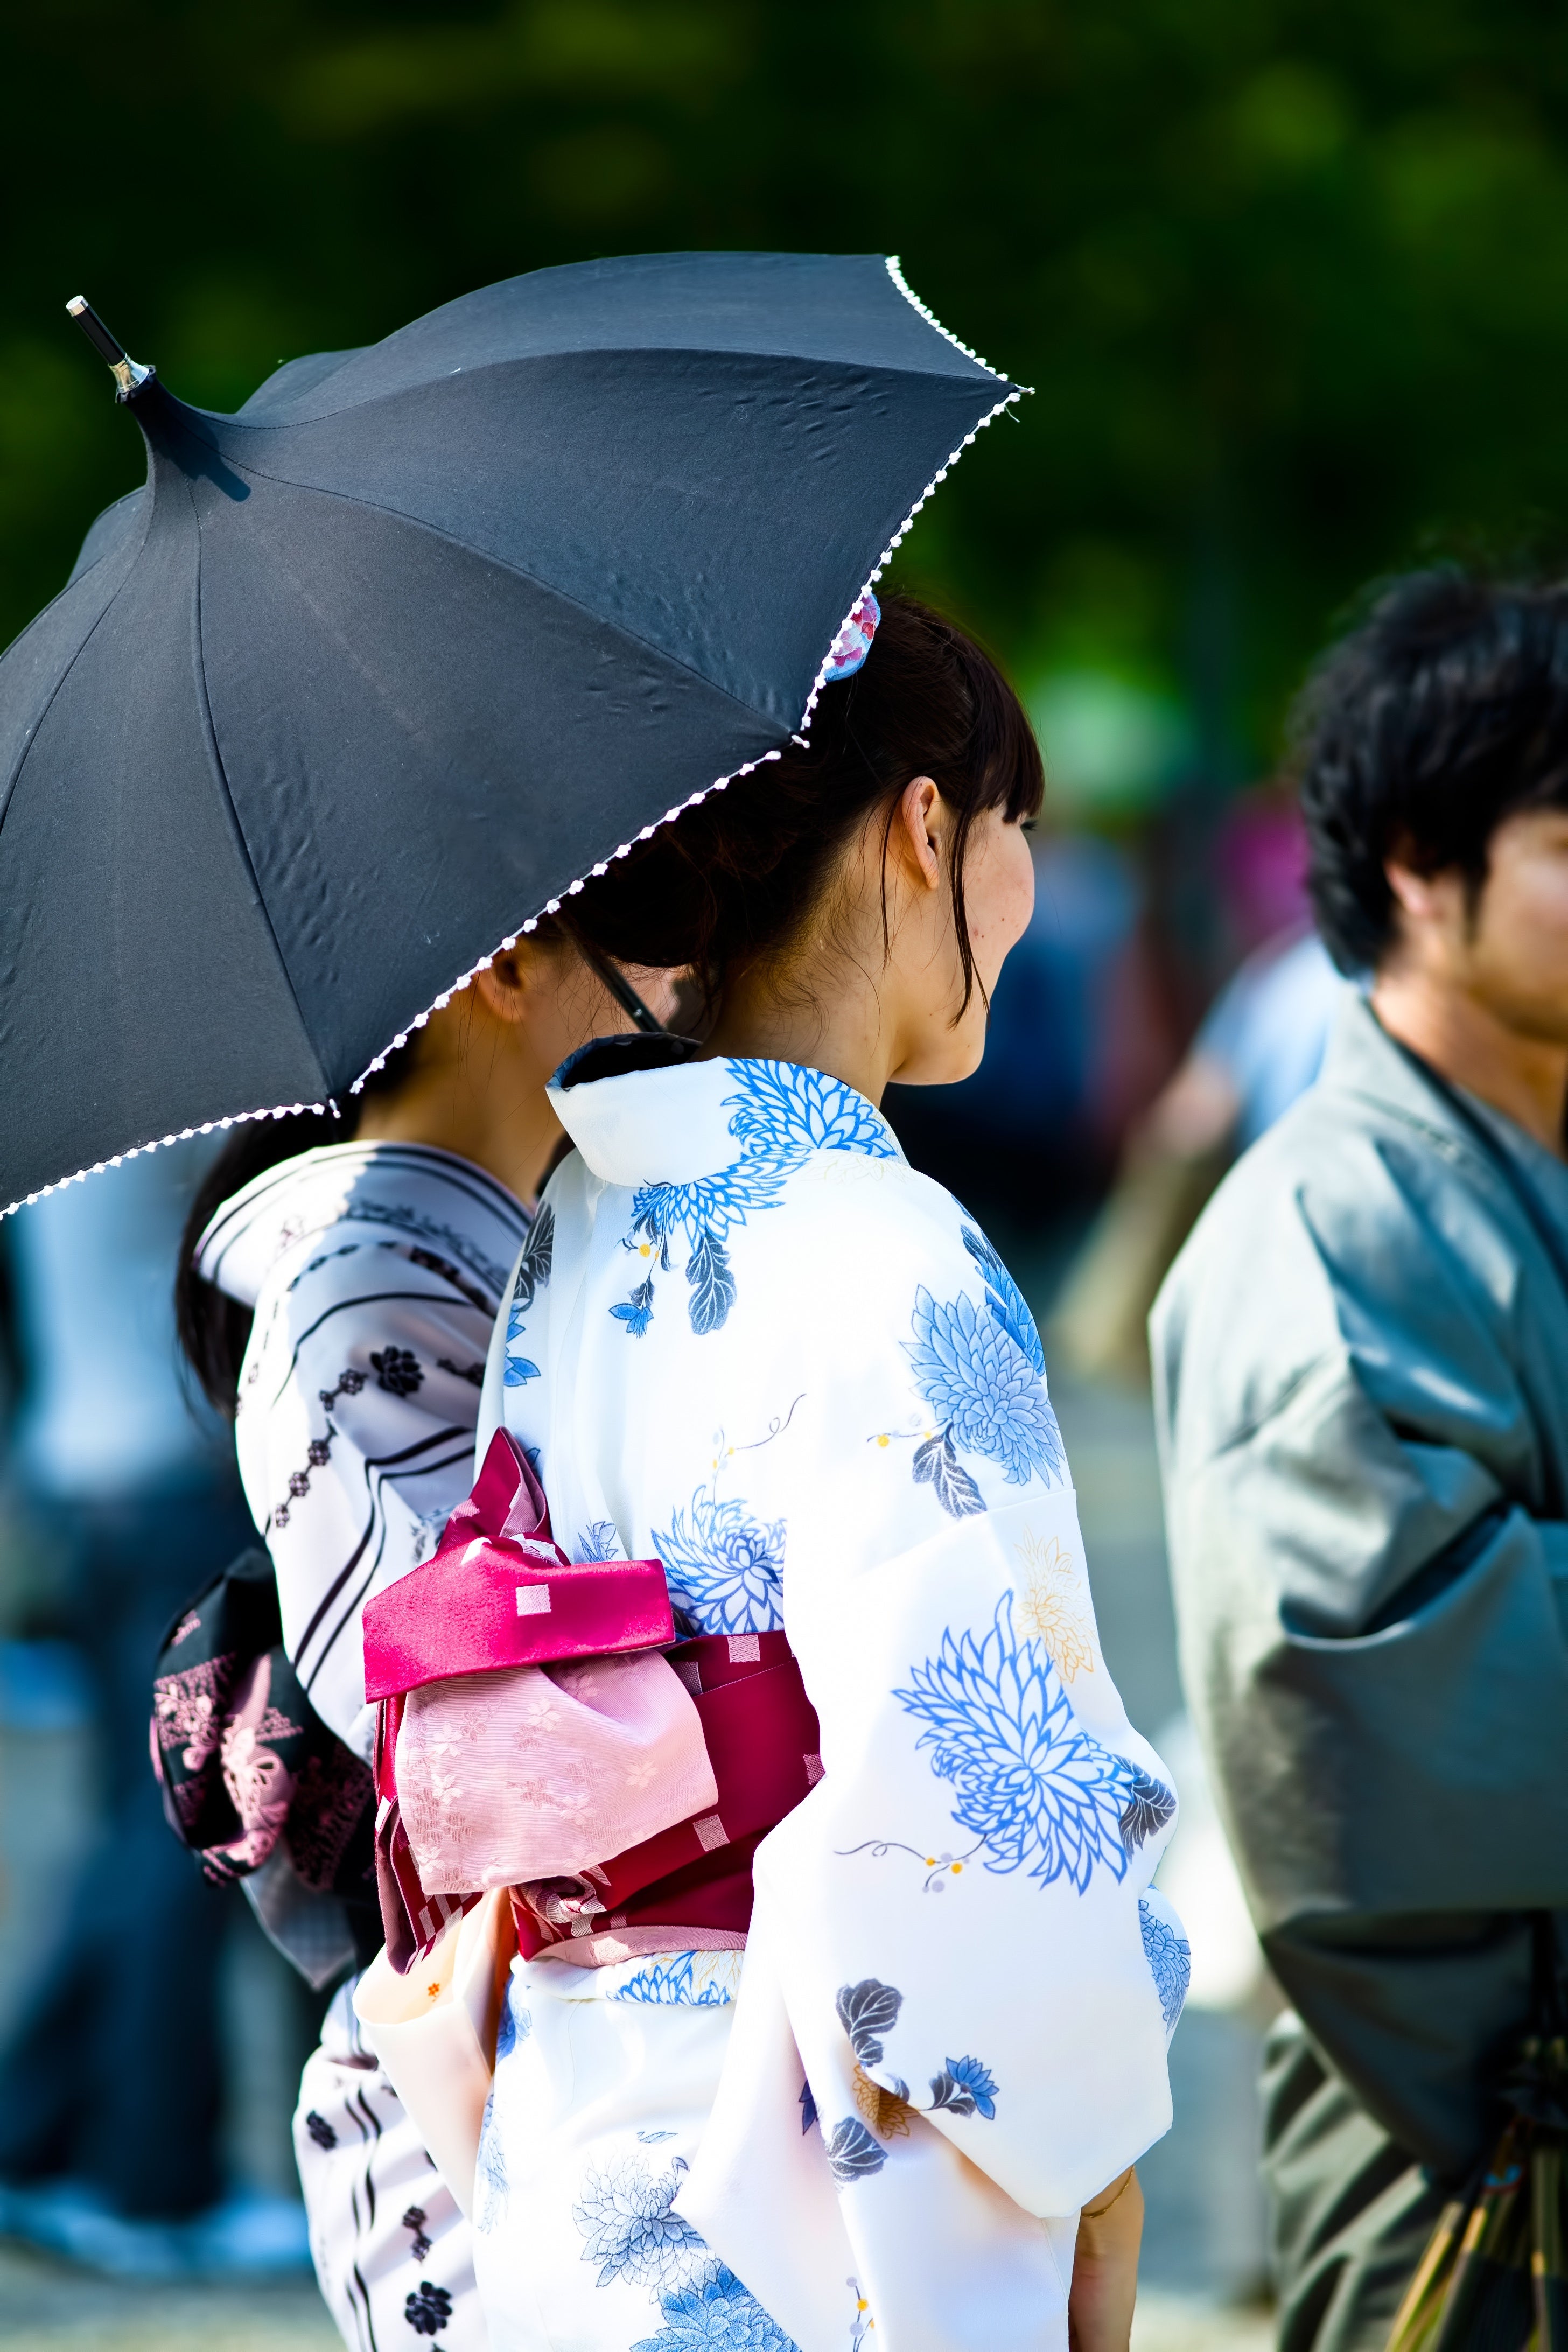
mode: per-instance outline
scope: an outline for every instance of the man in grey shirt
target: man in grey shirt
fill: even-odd
[[[1500,587],[1446,570],[1397,582],[1320,667],[1300,710],[1296,750],[1319,929],[1341,970],[1372,974],[1367,994],[1346,991],[1319,1082],[1237,1166],[1209,1204],[1161,1292],[1150,1326],[1184,1675],[1266,1953],[1295,2011],[1277,2026],[1267,2060],[1266,2154],[1286,2352],[1370,2352],[1381,2344],[1445,2197],[1481,2159],[1499,2124],[1498,2086],[1531,2014],[1532,1920],[1547,1914],[1559,1977],[1568,1888],[1568,585]]]

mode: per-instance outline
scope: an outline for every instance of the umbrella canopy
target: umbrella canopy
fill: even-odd
[[[372,347],[291,362],[231,416],[187,407],[146,370],[116,370],[149,449],[147,484],[99,518],[67,587],[0,659],[0,1061],[11,1112],[0,1132],[0,1205],[141,1146],[224,1119],[337,1098],[481,960],[647,828],[754,762],[806,722],[831,640],[935,478],[1016,390],[945,334],[879,257],[652,255],[536,272],[458,299]]]

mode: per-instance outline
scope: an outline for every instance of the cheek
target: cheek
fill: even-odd
[[[990,959],[1003,958],[1026,929],[1035,904],[1035,867],[1027,839],[1016,826],[997,824],[990,832],[968,891],[972,936],[977,950]]]
[[[1530,972],[1559,978],[1568,963],[1568,864],[1554,863],[1507,877],[1503,890],[1489,889],[1484,905],[1483,930],[1485,950],[1490,961],[1505,967],[1517,967],[1521,977]]]

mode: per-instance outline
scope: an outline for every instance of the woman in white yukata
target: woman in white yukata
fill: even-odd
[[[364,1701],[361,1622],[365,1600],[427,1557],[469,1486],[482,1368],[491,1324],[532,1221],[526,1208],[562,1139],[543,1084],[563,1052],[619,1021],[612,998],[567,940],[542,935],[495,959],[379,1073],[342,1125],[309,1117],[240,1126],[210,1172],[192,1215],[179,1290],[181,1337],[212,1400],[235,1416],[239,1465],[250,1507],[277,1569],[285,1647],[317,1714],[362,1760],[370,1760],[375,1717]],[[469,2230],[353,2018],[353,1975],[337,1990],[301,2085],[294,2137],[321,2289],[351,2352],[436,2339],[445,2352],[485,2352],[485,2328],[473,2284]],[[268,1931],[315,1985],[324,1985],[353,1961],[334,1903],[300,1887],[282,1843],[244,1886]],[[351,1138],[309,1148],[321,1131]]]
[[[571,1931],[512,1969],[479,2158],[475,2267],[494,2352],[1126,2352],[1142,2219],[1133,2160],[1170,2126],[1165,2049],[1187,1982],[1181,1926],[1150,1884],[1176,1811],[1165,1769],[1128,1721],[1100,1649],[1071,1486],[1030,1312],[974,1219],[906,1162],[878,1107],[887,1084],[958,1081],[981,1059],[989,992],[1033,905],[1027,820],[1042,794],[1038,751],[1011,689],[962,634],[907,600],[862,600],[804,740],[658,832],[573,901],[603,945],[637,964],[693,961],[713,1006],[706,1042],[627,1037],[587,1047],[555,1074],[550,1098],[575,1147],[546,1188],[553,1261],[527,1253],[489,1356],[478,1456],[502,1422],[539,1468],[557,1538],[577,1559],[658,1558],[685,1632],[731,1637],[731,1657],[784,1631],[821,1725],[810,1792],[756,1848],[751,1925],[662,1925],[652,1899],[631,1925],[583,1882]]]

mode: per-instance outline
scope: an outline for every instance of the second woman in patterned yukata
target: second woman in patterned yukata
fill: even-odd
[[[821,1727],[809,1794],[755,1850],[752,1914],[671,1888],[671,1916],[642,1902],[635,1925],[582,1885],[542,1956],[514,1964],[479,2161],[475,2272],[496,2352],[694,2352],[698,2346],[847,2352],[868,2339],[888,2352],[1126,2352],[1141,2221],[1133,2161],[1170,2124],[1165,2052],[1187,1979],[1181,1926],[1149,1885],[1175,1814],[1167,1773],[1125,1716],[1099,1645],[1069,1477],[1030,1312],[985,1235],[949,1194],[909,1168],[878,1107],[886,1084],[957,1081],[981,1058],[989,990],[1032,909],[1033,866],[1021,827],[1041,798],[1040,758],[1016,699],[975,646],[913,603],[891,599],[821,693],[807,740],[661,829],[575,901],[611,952],[638,964],[697,961],[715,1016],[705,1043],[626,1037],[586,1047],[555,1074],[551,1097],[574,1146],[545,1193],[554,1257],[527,1254],[489,1352],[479,1454],[502,1422],[539,1467],[557,1538],[581,1559],[659,1558],[685,1631],[730,1637],[731,1657],[786,1632]]]

